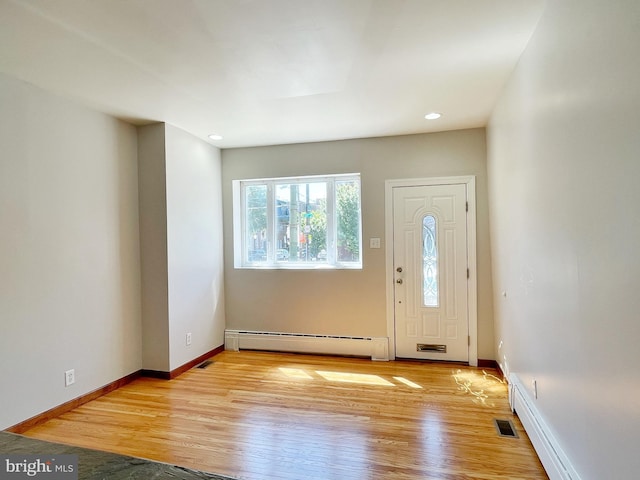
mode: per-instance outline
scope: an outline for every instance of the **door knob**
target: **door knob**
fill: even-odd
[[[399,273],[401,273],[403,271],[402,267],[397,267],[396,271]]]
[[[401,284],[403,284],[403,280],[402,279],[398,279],[397,278],[396,283]]]

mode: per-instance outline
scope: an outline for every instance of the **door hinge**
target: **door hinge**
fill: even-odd
[[[471,344],[471,338],[472,337],[468,336],[468,346],[472,345]]]
[[[466,212],[470,211],[469,210],[469,205],[467,201],[466,203]]]
[[[467,269],[467,273],[466,271],[467,275],[467,279],[471,278],[470,277],[470,271],[468,267]]]

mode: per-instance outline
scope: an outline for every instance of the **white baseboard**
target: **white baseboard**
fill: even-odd
[[[388,337],[354,337],[272,332],[225,330],[225,349],[235,351],[244,349],[324,354],[371,357],[372,360],[389,361]]]
[[[515,411],[524,427],[548,475],[551,480],[581,480],[568,458],[563,451],[541,416],[528,392],[524,387],[517,374],[511,373],[509,377],[509,399],[512,411]]]

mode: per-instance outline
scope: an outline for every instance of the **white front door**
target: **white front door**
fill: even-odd
[[[395,337],[396,357],[422,359],[457,361],[469,362],[469,342],[467,236],[467,188],[465,184],[393,187],[393,250]]]

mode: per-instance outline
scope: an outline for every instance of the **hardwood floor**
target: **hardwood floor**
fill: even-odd
[[[520,423],[509,411],[506,386],[493,376],[495,371],[455,365],[401,361],[380,362],[358,359],[243,351],[220,353],[206,369],[194,368],[172,381],[143,378],[26,432],[26,436],[141,457],[250,480],[409,479],[461,480],[466,479],[548,479]],[[493,418],[512,418],[520,437],[516,439],[497,436]]]

